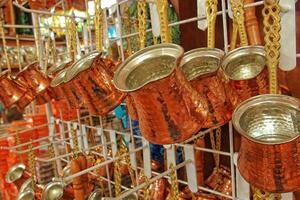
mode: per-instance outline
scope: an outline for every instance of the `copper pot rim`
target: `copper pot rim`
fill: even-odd
[[[16,76],[16,77],[21,74],[28,70],[29,68],[34,67],[38,70],[39,70],[37,67],[37,65],[39,65],[38,61],[35,61],[31,63],[26,66],[19,72],[18,73]]]
[[[247,139],[255,143],[265,145],[278,145],[288,143],[295,140],[296,139],[300,136],[300,133],[295,133],[294,135],[296,136],[285,139],[284,139],[278,142],[279,141],[270,141],[266,142],[266,141],[254,138],[250,136],[247,133],[240,125],[240,118],[241,120],[243,114],[248,110],[260,104],[267,103],[275,103],[286,106],[291,107],[299,111],[300,113],[300,99],[298,99],[294,97],[278,94],[261,94],[263,95],[258,95],[250,98],[244,101],[236,107],[232,115],[232,122],[234,127],[242,137],[243,138]]]
[[[26,167],[23,163],[20,163],[13,165],[8,171],[6,174],[5,179],[7,183],[12,183],[17,180],[21,178],[23,175],[23,173],[25,171]],[[12,180],[12,177],[10,175],[13,171],[17,170],[18,169],[24,170],[23,171],[20,175],[19,173],[19,176],[15,177],[14,176]]]
[[[221,65],[222,60],[225,54],[223,50],[216,48],[197,48],[184,53],[184,54],[180,64],[180,66],[183,70],[185,74],[184,66],[188,64],[189,64],[189,62],[195,59],[211,58],[216,58],[214,59],[218,60],[218,65],[215,66],[208,71],[206,72],[198,73],[192,76],[188,77],[186,73],[186,75],[188,80],[190,81],[199,77],[211,75],[209,74],[215,74],[219,69]]]
[[[95,58],[102,54],[98,51],[92,51],[81,58],[72,64],[68,69],[65,76],[64,81],[66,83],[72,81],[78,75],[82,72],[88,69],[92,66],[93,63]]]
[[[172,74],[176,67],[177,62],[181,59],[184,53],[184,49],[179,45],[170,43],[165,43],[163,44],[158,44],[147,47],[142,49],[138,51],[134,54],[128,57],[123,63],[119,65],[114,75],[113,82],[116,88],[122,92],[132,92],[140,89],[148,84],[165,78]],[[128,88],[126,82],[128,76],[135,68],[136,70],[136,65],[147,59],[157,57],[158,55],[161,56],[165,55],[174,57],[175,59],[175,63],[173,67],[169,72],[165,74],[160,76],[156,76],[156,77],[139,85],[139,86],[131,88]]]
[[[47,70],[47,74],[46,75],[48,76],[63,69],[65,66],[72,62],[72,61],[73,60],[69,59],[66,61],[60,62],[59,64],[55,65],[54,65]]]
[[[261,67],[261,69],[256,73],[254,75],[253,73],[251,77],[247,78],[236,78],[230,75],[230,74],[228,71],[228,66],[232,61],[233,60],[240,57],[241,56],[258,55],[259,56],[266,57],[266,54],[263,46],[257,45],[254,45],[250,46],[245,46],[237,48],[231,51],[225,55],[222,61],[221,66],[226,76],[232,80],[240,81],[241,80],[249,80],[255,77],[261,73],[264,70],[265,66]]]
[[[61,70],[52,80],[50,84],[51,87],[56,87],[60,85],[65,83],[64,81],[68,68]]]

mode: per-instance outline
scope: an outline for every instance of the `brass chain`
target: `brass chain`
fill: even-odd
[[[124,26],[125,28],[125,34],[127,34],[127,35],[131,33],[131,21],[129,9],[126,3],[125,12]],[[132,50],[131,37],[126,37],[127,45],[127,52],[129,56],[132,55]]]
[[[174,165],[172,163],[170,166],[171,171],[170,175],[171,181],[171,187],[170,196],[170,200],[177,200],[179,196],[179,191],[177,182],[176,169]]]
[[[233,24],[234,22],[237,26],[238,31],[240,40],[241,46],[247,46],[248,44],[247,32],[246,31],[245,25],[244,8],[243,9],[244,5],[243,0],[230,0],[232,12],[233,14]]]
[[[74,158],[77,158],[78,156],[79,151],[78,138],[74,128],[72,128],[71,131],[71,136],[73,143]]]
[[[210,132],[210,139],[213,151],[214,150],[220,151],[221,149],[221,128],[217,128],[215,132],[214,134],[214,132],[212,129]],[[219,167],[220,159],[220,155],[219,153],[215,153],[213,154],[216,167],[214,168],[218,169]],[[215,136],[213,135],[215,134]]]
[[[264,7],[262,11],[264,28],[264,32],[265,36],[264,36],[266,56],[267,58],[267,63],[269,74],[269,81],[270,93],[273,94],[279,93],[278,92],[277,67],[279,63],[280,49],[280,31],[281,27],[280,20],[281,22],[280,13],[281,12],[279,4],[279,0],[265,0],[264,3]]]
[[[35,154],[34,154],[32,142],[29,145],[28,159],[29,171],[31,175],[32,183],[32,189],[35,193],[36,185],[36,169],[35,169],[36,167]]]
[[[50,145],[48,147],[49,155],[51,159],[55,157],[55,152],[53,143],[50,141]],[[55,177],[58,177],[57,166],[57,164],[55,160],[52,161],[53,170]]]
[[[69,50],[70,56],[74,61],[76,58],[77,52],[76,39],[77,41],[76,30],[76,24],[74,19],[69,17],[66,21],[67,27],[68,40],[67,41],[69,45]]]
[[[51,52],[52,58],[54,65],[57,61],[57,53],[55,45],[55,41],[54,40],[56,39],[51,38]]]
[[[95,0],[95,31],[95,35],[96,47],[97,51],[102,52],[103,48],[103,11],[101,7],[101,0]]]
[[[207,47],[210,48],[214,48],[215,46],[215,26],[217,14],[217,10],[218,0],[206,0],[206,13],[208,26],[207,33]]]
[[[144,200],[151,200],[151,191],[149,186],[150,186],[149,178],[145,175],[143,170],[141,170],[140,175],[141,178],[144,179],[144,180],[146,184],[146,185],[143,189],[143,194]]]
[[[7,62],[7,66],[10,73],[11,71],[11,65],[8,57],[7,46],[6,42],[4,29],[3,25],[3,21],[1,19],[0,22],[0,30],[2,39],[3,47],[4,55]]]
[[[123,140],[121,138],[120,145],[120,155],[122,155],[126,154],[125,158],[124,156],[124,161],[126,162],[129,174],[130,174],[130,179],[131,177],[132,184],[135,188],[136,184],[135,174],[133,168],[132,168],[130,159],[129,152],[126,146],[125,145]]]
[[[114,173],[115,189],[115,196],[118,197],[121,193],[121,171],[120,160],[116,160],[114,163]]]
[[[282,195],[278,193],[274,193],[274,194],[262,191],[262,190],[252,187],[253,193],[253,200],[282,200]]]
[[[139,45],[139,49],[141,49],[145,47],[146,45],[146,37],[147,15],[147,4],[145,0],[141,0],[137,2],[138,18],[138,25]]]
[[[158,11],[160,22],[161,38],[161,42],[164,43],[168,43],[172,42],[172,40],[170,30],[168,24],[169,26],[168,15],[168,9],[169,5],[168,0],[156,0],[156,3]]]

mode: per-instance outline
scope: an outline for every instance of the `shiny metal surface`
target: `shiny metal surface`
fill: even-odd
[[[35,198],[34,192],[30,189],[31,190],[27,190],[21,193],[20,192],[16,200],[34,200]]]
[[[32,178],[28,178],[22,185],[19,191],[19,193],[21,193],[27,190],[30,190],[32,187]]]
[[[65,178],[72,175],[72,173],[70,165],[67,165],[67,166],[63,168],[63,172],[62,177]],[[72,180],[71,180],[66,183],[68,185],[72,183]]]
[[[134,194],[131,194],[126,197],[123,198],[123,200],[138,200],[138,196],[135,192]]]
[[[68,63],[73,62],[70,60],[66,60],[68,61],[65,61],[56,65],[55,65],[51,67],[47,70],[47,75],[50,76],[56,76],[56,74],[60,72],[62,70],[67,67]]]
[[[267,94],[250,98],[239,105],[234,112],[232,120],[234,126],[238,132],[248,139],[258,143],[265,144],[279,144],[288,142],[300,136],[300,100],[292,97],[281,95],[275,95]]]
[[[141,88],[145,85],[149,83],[157,80],[162,79],[170,75],[173,71],[178,63],[176,63],[177,59],[178,58],[182,57],[184,51],[180,46],[173,44],[160,44],[158,45],[154,45],[143,49],[137,52],[133,55],[128,58],[120,65],[115,73],[114,80],[115,85],[120,91],[127,92],[131,92],[137,90]]]
[[[5,177],[6,182],[8,183],[12,183],[17,180],[21,178],[23,175],[26,167],[23,163],[20,163],[16,164],[9,169]]]
[[[266,60],[265,55],[264,47],[260,46],[244,46],[246,47],[241,47],[234,50],[228,53],[224,58],[223,63],[222,61],[222,66],[226,75],[232,80],[246,80],[251,79],[255,77],[262,72],[262,71],[265,67]]]
[[[55,100],[59,100],[67,98],[66,93],[66,88],[64,82],[64,80],[67,69],[68,70],[67,68],[62,70],[58,73],[56,75],[52,80],[50,84],[50,85],[52,88],[55,98]],[[68,99],[66,99],[67,101],[68,103]]]
[[[42,200],[56,200],[60,199],[63,195],[64,191],[64,186],[62,182],[58,181],[54,182],[51,182],[46,185],[42,193]]]
[[[52,80],[50,84],[51,87],[56,87],[63,83],[64,83],[65,76],[67,71],[67,69],[63,69],[65,70],[60,71]]]
[[[101,200],[103,196],[103,190],[99,189],[94,190],[90,195],[89,194],[88,200]]]

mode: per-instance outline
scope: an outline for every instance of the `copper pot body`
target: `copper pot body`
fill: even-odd
[[[220,188],[227,188],[222,186],[222,185],[226,183],[229,178],[230,181],[230,171],[227,167],[223,166],[218,167],[220,168],[215,168],[212,173],[205,182],[205,184],[211,188],[221,192]],[[231,187],[230,188],[231,190]]]
[[[204,128],[218,127],[230,121],[233,110],[230,100],[226,91],[225,82],[225,78],[223,77],[223,73],[219,70],[222,58],[223,58],[224,54],[222,50],[214,48],[198,48],[185,53],[183,58],[181,62],[181,66],[187,78],[195,89],[199,93],[207,99],[209,112],[208,113],[207,119],[203,127]]]
[[[264,48],[261,46],[244,46],[236,49],[228,53],[223,60],[222,65],[224,71],[226,75],[229,79],[227,84],[226,89],[229,94],[229,97],[232,105],[235,107],[239,104],[245,100],[249,98],[260,94],[264,94],[268,93],[268,72],[266,68],[266,61]]]
[[[203,186],[204,184],[204,155],[203,151],[195,150],[195,162],[197,177],[197,181],[198,185]],[[204,138],[200,138],[196,140],[194,145],[197,147],[205,148],[205,142]]]
[[[0,100],[3,104],[6,109],[10,108],[12,105],[16,105],[19,110],[23,110],[34,98],[27,90],[25,87],[16,82],[9,76],[7,72],[5,72],[1,74],[0,79],[0,87],[1,91],[0,96]]]
[[[183,50],[180,46],[172,44],[162,44],[151,46],[140,51],[128,58],[118,69],[115,74],[114,81],[117,88],[124,92],[129,92],[134,101],[137,110],[141,132],[144,137],[153,144],[170,144],[183,141],[187,139],[199,130],[203,125],[206,119],[207,113],[207,105],[205,99],[194,90],[188,82],[179,66],[179,64],[183,54]]]
[[[167,190],[168,184],[167,180],[163,178],[161,179],[160,179],[156,181],[152,184],[150,186],[151,191],[152,189],[152,194],[153,194],[151,198],[151,199],[156,200],[165,200],[168,194]]]
[[[36,62],[27,66],[27,67],[17,74],[16,78],[16,81],[28,88],[33,95],[36,96],[36,104],[39,105],[44,104],[51,100],[53,95],[50,87],[50,79],[46,76],[40,71],[38,69],[38,63]]]
[[[127,95],[125,101],[126,99],[126,104],[128,113],[131,119],[134,120],[138,120],[138,115],[136,107],[132,97],[129,95],[131,94]]]
[[[242,135],[241,146],[238,159],[238,167],[241,174],[251,185],[264,191],[272,193],[284,193],[299,190],[300,186],[300,166],[299,162],[300,158],[300,151],[299,153],[300,143],[299,133],[300,127],[300,100],[295,98],[283,95],[261,95],[249,99],[238,106],[233,115],[233,124],[237,131]]]
[[[125,94],[118,91],[113,84],[112,80],[113,76],[113,62],[107,59],[101,57],[101,55],[97,52],[92,52],[78,61],[72,65],[71,69],[67,71],[66,78],[68,80],[72,79],[71,83],[75,84],[77,90],[82,98],[85,105],[88,109],[91,114],[100,116],[105,115],[116,107],[122,102],[125,97]]]

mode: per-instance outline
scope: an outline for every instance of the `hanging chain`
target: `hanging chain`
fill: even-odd
[[[171,184],[170,199],[168,200],[177,200],[179,195],[179,191],[177,181],[176,170],[175,166],[171,163],[170,166],[171,172],[170,174]]]
[[[135,188],[136,184],[136,181],[134,171],[131,165],[131,163],[129,153],[127,147],[125,145],[123,140],[121,138],[120,143],[120,155],[122,155],[126,154],[125,158],[124,156],[124,161],[125,161],[127,165],[128,171],[129,172],[132,183],[132,184]]]
[[[3,22],[4,21],[0,20],[0,30],[2,39],[3,47],[4,55],[7,62],[8,71],[11,72],[11,66],[8,56],[7,47],[6,42],[4,29]]]
[[[147,13],[146,8],[147,10],[147,4],[145,0],[140,0],[137,5],[138,13],[138,23],[139,45],[139,49],[141,49],[145,47],[146,45],[146,35],[147,17]]]
[[[272,194],[267,192],[262,191],[259,189],[252,187],[253,193],[253,200],[282,200],[282,198],[281,194],[275,193],[276,194]]]
[[[243,0],[230,0],[232,12],[233,14],[233,23],[235,23],[237,27],[240,39],[241,46],[247,46],[248,44],[248,40],[245,25],[244,8],[243,10],[244,5]]]
[[[76,39],[77,41],[76,34],[76,24],[74,19],[69,17],[66,21],[67,27],[68,33],[67,31],[68,36],[67,41],[69,45],[69,50],[70,56],[74,61],[76,58],[77,52]]]
[[[141,170],[140,175],[141,178],[145,181],[146,185],[143,190],[143,196],[144,198],[142,199],[147,200],[151,200],[151,191],[149,186],[150,186],[149,178],[146,176],[143,170]]]
[[[49,140],[50,144],[48,147],[49,155],[51,159],[55,157],[55,152],[53,143],[50,141]],[[55,160],[53,160],[52,163],[54,175],[56,177],[58,177],[57,166],[57,164]]]
[[[281,21],[280,14],[281,10],[280,12],[279,0],[265,0],[264,3],[264,7],[262,11],[264,28],[264,32],[265,48],[267,60],[267,64],[269,73],[269,81],[270,93],[275,95],[278,91],[277,68],[279,61],[280,51],[279,53],[280,47],[280,31],[281,27],[280,22]]]
[[[210,132],[210,139],[213,151],[214,150],[220,151],[221,149],[221,128],[217,128],[215,132],[214,134],[214,132],[212,129]],[[214,157],[216,168],[217,170],[219,167],[220,154],[218,153],[214,153],[213,155]],[[215,136],[213,135],[215,134]]]
[[[215,46],[215,26],[217,14],[217,10],[218,0],[206,0],[206,13],[208,25],[207,34],[207,47],[210,48],[214,48]]]
[[[47,74],[48,66],[48,60],[51,47],[51,46],[50,42],[51,44],[50,38],[47,38],[45,45],[46,52],[45,55],[45,68],[44,73]]]
[[[169,8],[168,0],[156,0],[156,3],[158,11],[160,22],[161,38],[161,42],[164,43],[168,43],[172,42],[172,40],[170,30],[168,24],[169,24],[168,17],[168,6]]]
[[[74,128],[72,128],[71,131],[71,136],[73,143],[74,157],[75,158],[79,157],[78,156],[79,150],[78,142],[78,138],[77,136]]]
[[[33,149],[32,140],[29,146],[29,150],[28,155],[29,162],[28,162],[30,174],[31,174],[32,184],[32,189],[35,193],[36,185],[36,172],[35,167],[36,169],[35,155]]]
[[[129,9],[126,3],[125,14],[124,24],[125,28],[125,34],[127,35],[131,33],[131,21]],[[132,55],[132,48],[131,41],[131,37],[126,37],[127,43],[127,52],[129,56]]]
[[[51,41],[51,46],[50,44],[51,48],[51,52],[52,58],[54,65],[57,61],[57,53],[55,45],[55,41],[54,40],[56,39],[51,38],[50,43]]]
[[[121,171],[120,160],[116,160],[114,163],[114,173],[115,189],[115,196],[118,197],[121,193]],[[117,153],[116,155],[118,155]]]
[[[96,47],[97,51],[102,52],[103,48],[103,11],[101,7],[101,0],[95,0],[95,33]]]

